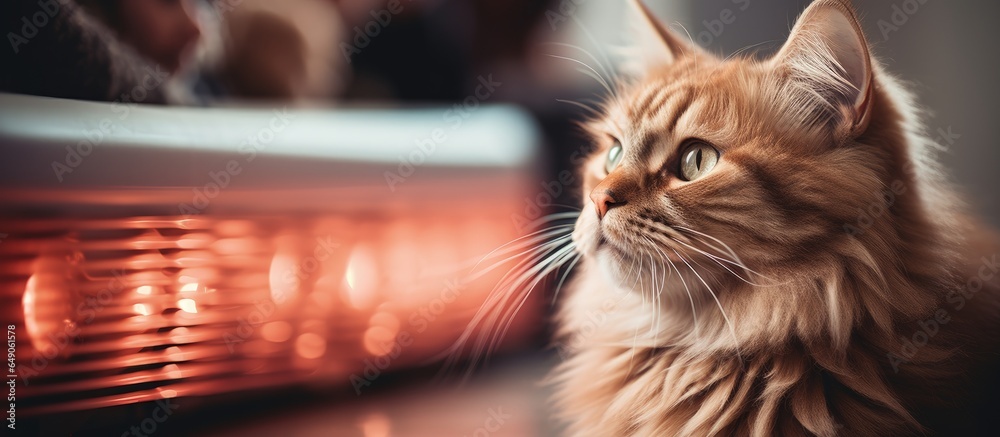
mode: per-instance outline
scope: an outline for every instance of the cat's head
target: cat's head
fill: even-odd
[[[644,5],[637,3],[651,38],[643,44],[644,75],[612,92],[602,114],[587,125],[598,149],[582,167],[584,206],[573,237],[582,255],[602,267],[610,281],[626,289],[668,287],[661,294],[687,302],[684,288],[665,279],[671,276],[685,278],[685,285],[701,289],[693,298],[709,296],[703,289],[723,281],[762,280],[751,271],[778,278],[822,263],[826,254],[850,252],[853,237],[844,227],[857,221],[858,211],[878,198],[878,194],[892,182],[904,153],[883,144],[901,144],[898,117],[878,88],[879,76],[852,6],[841,0],[816,0],[799,19],[788,40],[776,54],[765,59],[738,57],[723,59],[707,53],[658,22]]]

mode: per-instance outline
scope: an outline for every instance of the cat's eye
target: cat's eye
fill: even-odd
[[[605,169],[607,173],[611,173],[617,168],[621,161],[624,155],[622,146],[620,141],[616,140],[610,149],[607,157]]]
[[[686,181],[693,181],[703,177],[713,170],[719,161],[720,155],[716,149],[707,143],[700,141],[693,141],[686,146],[681,156],[679,176]]]

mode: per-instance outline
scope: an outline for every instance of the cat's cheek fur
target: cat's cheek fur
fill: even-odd
[[[572,238],[579,254],[589,257],[596,255],[597,248],[600,235],[600,224],[597,219],[595,210],[592,203],[587,203],[581,212],[573,231]]]

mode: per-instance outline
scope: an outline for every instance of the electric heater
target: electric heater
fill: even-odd
[[[178,108],[96,103],[0,94],[0,323],[14,326],[18,416],[27,417],[159,400],[317,383],[367,388],[373,374],[429,363],[444,356],[474,318],[501,277],[503,269],[480,276],[472,268],[487,253],[523,234],[515,223],[532,220],[529,188],[537,184],[535,161],[539,139],[532,121],[518,109],[486,106],[460,113],[444,108],[368,109]],[[541,306],[532,298],[507,334],[507,347],[530,340]]]

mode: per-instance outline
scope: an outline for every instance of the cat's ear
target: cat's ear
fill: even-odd
[[[629,20],[632,24],[635,43],[640,52],[639,56],[644,67],[649,68],[673,64],[678,60],[685,57],[703,55],[704,53],[700,48],[681,36],[672,31],[658,19],[642,0],[628,0],[630,13]]]
[[[772,61],[789,73],[791,78],[806,93],[825,100],[828,116],[838,123],[849,123],[848,129],[852,136],[857,137],[865,131],[870,120],[874,82],[872,60],[868,44],[855,13],[848,0],[815,0],[798,20],[786,44]]]

